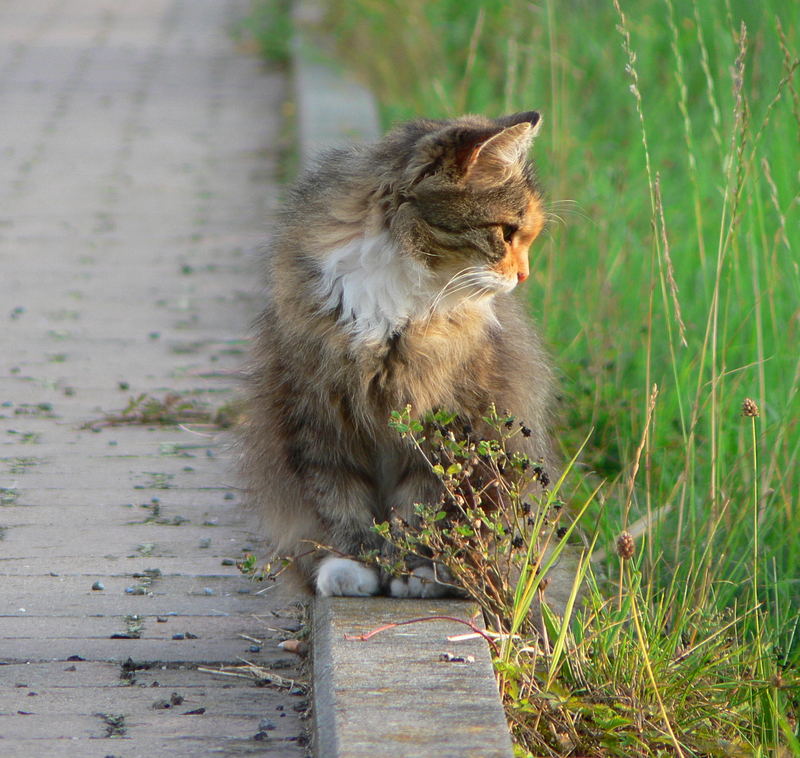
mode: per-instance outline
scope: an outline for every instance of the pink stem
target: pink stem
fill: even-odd
[[[351,641],[366,641],[379,633],[395,627],[416,623],[436,620],[450,621],[462,624],[467,626],[474,632],[483,637],[496,651],[496,645],[495,641],[473,623],[459,618],[443,615],[432,615],[432,616],[416,618],[399,622],[394,622],[378,627],[367,633],[356,635],[344,634],[345,639]]]

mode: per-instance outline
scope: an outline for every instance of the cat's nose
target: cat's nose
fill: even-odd
[[[517,272],[517,278],[519,283],[523,282],[528,278],[529,274],[527,271],[521,271],[521,270]]]

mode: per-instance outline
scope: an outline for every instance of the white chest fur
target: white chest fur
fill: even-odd
[[[330,253],[323,262],[319,293],[325,311],[340,309],[340,322],[350,330],[355,341],[364,344],[385,342],[394,332],[413,320],[425,317],[435,294],[432,273],[422,265],[398,251],[386,232],[376,236],[356,239]]]

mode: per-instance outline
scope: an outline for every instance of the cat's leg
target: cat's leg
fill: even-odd
[[[317,593],[321,596],[369,596],[377,594],[380,587],[379,576],[377,570],[352,559],[329,555],[317,565],[315,584]]]
[[[306,567],[306,573],[320,596],[368,596],[377,594],[381,590],[379,570],[361,563],[355,558],[365,550],[375,547],[381,540],[372,529],[376,497],[375,484],[365,468],[352,458],[321,453],[309,445],[304,452],[304,481],[307,497],[314,503],[319,532],[315,541],[318,547]]]
[[[388,587],[388,594],[395,597],[435,598],[460,594],[460,588],[454,584],[451,575],[443,566],[420,558],[418,565],[410,565],[408,574],[392,578]],[[433,502],[440,494],[440,484],[427,468],[408,462],[399,478],[392,496],[393,507],[392,512],[395,517],[399,517],[413,525],[414,519],[414,503]]]
[[[458,594],[458,588],[454,586],[448,572],[442,566],[432,563],[414,568],[409,575],[393,578],[390,583],[389,594],[394,597],[436,598]]]

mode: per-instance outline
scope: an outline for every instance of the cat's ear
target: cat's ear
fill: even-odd
[[[499,118],[497,121],[503,128],[520,124],[529,123],[533,129],[532,136],[537,136],[541,126],[542,120],[540,113],[536,111],[527,111],[525,112],[520,112]]]
[[[500,120],[505,128],[477,145],[465,166],[465,180],[469,183],[480,186],[500,184],[507,180],[524,162],[533,139],[538,132],[541,121],[539,114],[535,112],[527,112],[513,115]]]

